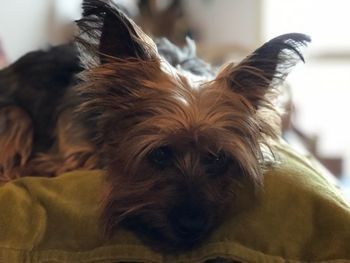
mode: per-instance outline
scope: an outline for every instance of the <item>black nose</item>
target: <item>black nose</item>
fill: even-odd
[[[199,237],[206,231],[208,223],[208,216],[204,213],[200,211],[186,209],[181,211],[178,210],[176,214],[175,212],[172,216],[172,220],[174,228],[177,234],[182,238],[195,239]]]

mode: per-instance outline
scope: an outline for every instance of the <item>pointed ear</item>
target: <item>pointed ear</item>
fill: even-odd
[[[295,33],[291,33],[289,34],[281,35],[271,40],[256,50],[239,64],[234,66],[232,64],[228,66],[219,73],[217,79],[224,79],[229,87],[234,91],[241,94],[250,101],[255,108],[258,108],[261,102],[263,101],[266,94],[270,89],[281,83],[289,73],[292,67],[300,60],[304,62],[304,59],[301,53],[300,48],[307,45],[307,43],[311,41],[309,37],[303,34]]]
[[[103,64],[109,62],[114,58],[123,59],[133,58],[147,60],[157,57],[156,47],[153,41],[130,19],[114,4],[110,1],[106,0],[84,0],[82,5],[83,9],[83,16],[81,20],[76,21],[79,29],[79,34],[77,38],[78,47],[80,47],[83,58],[83,64]]]

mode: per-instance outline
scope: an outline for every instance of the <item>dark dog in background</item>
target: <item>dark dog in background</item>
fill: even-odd
[[[298,48],[310,41],[307,36],[295,33],[280,36],[266,43],[238,64],[227,64],[216,74],[208,64],[195,57],[194,44],[190,41],[187,47],[180,49],[164,39],[157,41],[157,45],[114,5],[102,0],[85,0],[83,4],[83,18],[77,22],[80,31],[76,40],[76,46],[62,46],[27,54],[12,65],[0,72],[0,177],[3,182],[22,176],[55,176],[74,169],[105,169],[108,188],[105,193],[101,216],[102,224],[107,235],[111,235],[120,224],[130,229],[154,248],[171,250],[188,249],[202,241],[222,219],[229,206],[238,207],[243,194],[254,195],[255,189],[262,184],[262,173],[274,152],[270,142],[279,136],[279,116],[273,104],[276,93],[274,87],[284,79],[293,65],[303,58]]]

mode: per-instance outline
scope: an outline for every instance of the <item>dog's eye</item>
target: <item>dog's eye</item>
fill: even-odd
[[[151,152],[148,157],[148,158],[151,163],[159,168],[163,168],[162,169],[171,164],[171,160],[173,156],[173,153],[170,147],[168,146],[164,146],[157,148],[152,151]]]
[[[219,153],[215,155],[213,154],[209,154],[204,158],[203,162],[206,168],[206,172],[211,175],[219,175],[225,173],[229,167],[230,159],[224,152],[219,152]]]

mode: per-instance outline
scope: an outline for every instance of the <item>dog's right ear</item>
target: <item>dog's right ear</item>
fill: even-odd
[[[91,67],[110,62],[114,59],[127,59],[132,58],[136,59],[149,60],[157,57],[156,47],[153,41],[130,19],[114,4],[110,1],[106,0],[84,0],[82,5],[83,11],[83,16],[80,20],[76,21],[79,29],[79,33],[77,39],[78,46],[81,50],[81,60],[85,67]]]
[[[243,96],[251,103],[253,107],[258,108],[265,100],[265,95],[271,90],[279,85],[286,77],[294,66],[300,61],[304,61],[301,48],[307,45],[311,40],[307,35],[296,33],[291,33],[279,36],[267,42],[251,54],[237,65],[230,64],[219,73],[218,79],[222,79],[226,81],[228,87],[233,91]]]

